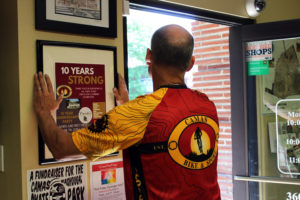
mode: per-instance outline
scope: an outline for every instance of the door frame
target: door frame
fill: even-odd
[[[248,25],[242,25],[231,27],[229,37],[230,63],[231,84],[232,126],[232,138],[233,176],[244,176],[249,177],[258,175],[257,150],[257,142],[256,89],[256,80],[255,76],[247,76],[247,71],[245,59],[245,42],[265,40],[271,40],[287,38],[300,37],[300,19],[293,20],[267,23]],[[244,182],[233,180],[233,199],[250,199],[258,189],[258,183],[252,182]],[[249,161],[254,163],[255,168],[249,168]],[[255,190],[249,193],[250,189]]]
[[[151,12],[164,14],[174,16],[197,20],[212,23],[226,25],[232,27],[239,27],[243,25],[247,25],[256,23],[254,19],[244,18],[234,16],[205,10],[171,3],[161,1],[153,0],[142,1],[138,0],[130,0],[129,5],[131,9],[133,9]],[[128,87],[128,64],[127,31],[127,21],[126,16],[123,19],[123,32],[124,66],[124,78]],[[236,77],[239,83],[240,77]]]

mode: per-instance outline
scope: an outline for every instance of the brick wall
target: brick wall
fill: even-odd
[[[196,21],[192,23],[192,31],[195,41],[195,47],[194,54],[196,58],[196,62],[195,65],[199,67],[193,72],[192,87],[207,94],[208,96],[216,105],[219,118],[220,127],[219,144],[218,171],[218,179],[221,190],[222,200],[232,200],[232,160],[231,125],[231,115],[230,92],[230,81],[229,48],[229,43],[228,39],[229,33],[229,27],[221,25]]]

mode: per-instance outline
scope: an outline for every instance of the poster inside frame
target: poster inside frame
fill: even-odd
[[[63,92],[63,100],[54,117],[59,127],[69,132],[71,132],[89,125],[94,120],[99,119],[101,115],[113,108],[115,104],[113,92],[113,88],[117,86],[116,53],[116,47],[62,42],[37,40],[37,71],[49,75],[53,85],[54,92],[58,95]],[[39,129],[39,164],[44,164],[57,163],[51,153],[45,144],[42,138]],[[75,157],[71,159],[60,161],[58,162],[70,161],[74,160],[85,159],[85,157]]]
[[[36,29],[71,33],[78,34],[83,34],[107,37],[115,38],[117,36],[116,9],[116,0],[88,0],[83,2],[78,0],[70,1],[72,0],[35,0],[35,23]]]

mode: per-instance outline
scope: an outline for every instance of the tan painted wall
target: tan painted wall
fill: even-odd
[[[218,12],[237,16],[249,18],[248,17],[245,7],[245,0],[225,0],[227,1],[221,0],[165,0],[166,2],[170,2],[183,5],[188,5],[194,7]]]
[[[22,194],[14,191],[21,191],[21,167],[20,132],[19,103],[19,82],[18,78],[19,74],[18,63],[18,38],[17,15],[17,5],[16,1],[8,1],[5,6],[0,6],[0,24],[1,28],[0,35],[0,76],[1,74],[0,85],[1,96],[0,103],[0,145],[4,145],[5,172],[0,172],[0,199],[20,199]]]
[[[299,12],[300,5],[300,1],[298,0],[266,0],[266,7],[265,9],[260,16],[257,17],[257,23],[272,22],[286,20],[295,19],[299,19],[300,17],[300,10]]]
[[[266,7],[264,11],[256,18],[257,23],[272,22],[285,20],[296,19],[300,19],[300,14],[299,10],[300,6],[300,0],[266,0]],[[191,0],[165,0],[166,2],[170,2],[183,5],[189,5],[193,7],[204,9],[237,16],[249,18],[245,8],[245,4],[246,0],[203,0],[199,1]]]

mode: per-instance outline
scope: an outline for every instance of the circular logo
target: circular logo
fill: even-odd
[[[66,200],[66,193],[65,188],[63,184],[58,182],[53,182],[55,183],[51,184],[50,188],[50,192],[49,197],[50,195],[50,200]]]
[[[79,119],[82,123],[89,123],[92,119],[92,113],[91,109],[87,107],[82,107],[84,108],[81,108],[78,115]]]
[[[67,98],[71,96],[72,94],[72,90],[70,86],[66,85],[61,85],[58,87],[57,88],[56,93],[57,91],[57,96],[60,96],[60,94],[63,94],[63,98]]]
[[[196,116],[191,116],[184,119],[178,123],[172,132],[169,137],[168,144],[168,150],[169,154],[174,161],[178,164],[185,168],[198,170],[199,169],[203,169],[209,167],[214,161],[217,155],[217,148],[219,133],[219,129],[218,125],[212,118],[202,115],[194,115]]]

